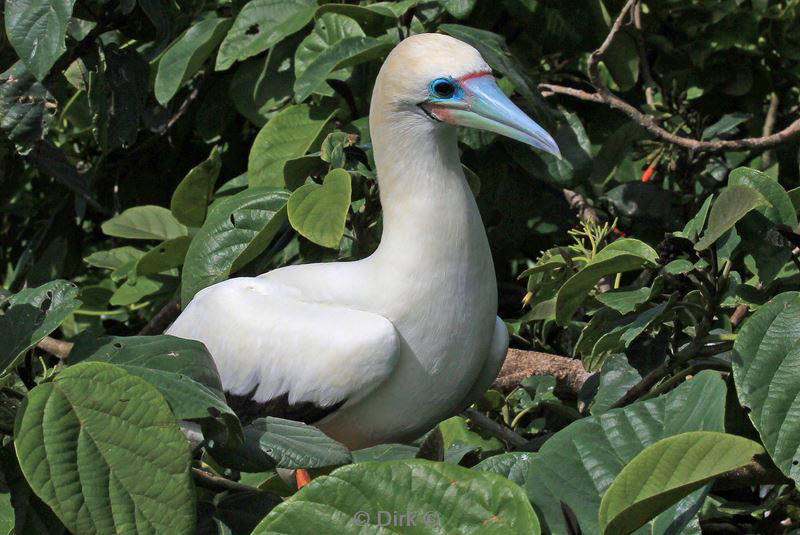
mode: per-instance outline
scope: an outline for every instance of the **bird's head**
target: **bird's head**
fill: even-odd
[[[388,56],[378,77],[373,98],[373,108],[380,107],[387,120],[396,125],[400,123],[437,128],[447,125],[465,126],[494,132],[523,142],[560,157],[560,152],[552,137],[513,103],[497,85],[489,67],[476,49],[466,43],[442,34],[418,34],[402,41]]]

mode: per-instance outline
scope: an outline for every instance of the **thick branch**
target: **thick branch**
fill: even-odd
[[[579,360],[569,358],[551,354],[532,351],[525,351],[517,349],[509,349],[503,366],[492,387],[503,390],[507,390],[516,387],[520,382],[528,377],[536,375],[553,375],[556,379],[558,389],[572,396],[576,396],[585,382],[592,374],[586,371]]]
[[[615,21],[603,44],[591,54],[587,64],[587,75],[596,92],[592,93],[572,88],[549,84],[542,84],[538,87],[546,94],[562,94],[590,102],[603,103],[622,112],[654,136],[672,144],[697,152],[717,152],[731,150],[766,149],[782,143],[800,134],[800,117],[779,132],[761,136],[732,140],[701,141],[671,133],[660,126],[652,116],[645,114],[612,93],[603,83],[599,73],[598,63],[602,56],[608,49],[615,36],[619,31],[625,18],[637,0],[628,0]]]
[[[74,345],[73,343],[61,340],[58,340],[48,336],[45,336],[37,345],[37,347],[53,355],[62,360],[65,360],[68,356]]]
[[[138,335],[155,335],[162,334],[165,329],[177,318],[181,311],[180,304],[180,299],[178,295],[167,303],[140,331]]]
[[[774,484],[793,484],[792,480],[787,477],[780,471],[766,454],[756,455],[750,463],[738,469],[726,473],[717,478],[714,484],[714,489],[719,490],[725,490],[749,487],[757,485]]]

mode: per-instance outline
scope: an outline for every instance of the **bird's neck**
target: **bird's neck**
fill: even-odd
[[[440,269],[456,270],[467,269],[483,272],[489,270],[494,278],[488,243],[474,197],[466,181],[459,158],[455,128],[417,122],[409,124],[387,121],[371,121],[371,133],[383,210],[383,233],[378,253],[379,258],[396,266],[417,263],[418,267],[429,264]]]

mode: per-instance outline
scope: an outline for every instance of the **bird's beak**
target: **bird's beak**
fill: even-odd
[[[463,98],[456,100],[445,100],[426,103],[429,112],[438,119],[448,123],[491,131],[525,143],[561,158],[560,150],[550,134],[530,118],[507,97],[497,85],[493,76],[487,73],[477,76],[467,76],[458,81],[464,92]]]

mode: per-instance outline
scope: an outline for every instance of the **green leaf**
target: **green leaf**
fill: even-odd
[[[117,49],[113,47],[103,47],[106,61],[106,68],[103,75],[107,83],[107,87],[99,89],[110,92],[110,99],[108,111],[109,119],[107,134],[108,140],[115,146],[120,146],[124,147],[135,142],[139,129],[140,119],[145,110],[145,106],[148,94],[150,68],[148,64],[140,54],[132,47]]]
[[[439,430],[441,433],[444,446],[445,461],[457,464],[468,453],[479,450],[488,451],[503,449],[503,444],[496,438],[485,439],[469,429],[466,419],[460,416],[454,416],[438,424]]]
[[[627,314],[634,311],[640,305],[648,301],[651,297],[652,289],[647,287],[635,289],[617,289],[596,295],[597,300],[606,306],[622,314]]]
[[[56,109],[55,101],[44,86],[36,81],[35,77],[27,70],[22,62],[18,61],[0,75],[0,129],[14,144],[17,151],[22,155],[28,154],[44,137],[47,130],[55,115]]]
[[[313,31],[306,36],[297,48],[294,57],[294,73],[296,79],[300,78],[312,63],[329,48],[345,38],[357,36],[365,36],[364,32],[355,20],[347,16],[331,13],[323,13],[317,18]],[[339,72],[331,73],[330,77],[338,79],[345,79],[349,74],[348,70]],[[333,92],[331,88],[326,86],[320,86],[316,92],[332,96]]]
[[[765,202],[764,198],[757,190],[745,185],[730,185],[722,192],[712,205],[704,235],[695,245],[695,249],[699,251],[707,248],[723,235],[750,211]]]
[[[177,283],[177,278],[172,274],[166,274],[164,275],[159,275],[132,277],[129,278],[115,290],[109,300],[109,304],[116,306],[126,306],[139,303],[143,298],[159,294],[164,294],[175,290]],[[135,269],[134,265],[131,269]]]
[[[193,237],[185,258],[182,275],[181,296],[182,304],[184,308],[195,294],[202,289],[227,278],[230,273],[262,252],[268,245],[286,220],[286,211],[285,206],[288,199],[288,192],[271,188],[251,188],[223,200],[211,211],[202,227]]]
[[[133,239],[166,240],[188,235],[187,228],[176,220],[170,211],[164,207],[153,205],[144,205],[130,208],[102,224],[101,228],[104,234],[110,236]]]
[[[133,375],[140,377],[159,390],[166,400],[177,419],[203,419],[222,414],[241,438],[241,428],[235,415],[227,405],[215,363],[202,343],[166,335],[154,336],[106,337],[79,340],[70,353],[70,363],[86,362],[105,362],[116,365]]]
[[[475,470],[494,473],[503,476],[520,485],[524,485],[525,479],[530,468],[530,464],[535,454],[531,452],[510,452],[489,457],[471,468]]]
[[[599,370],[608,355],[613,352],[618,352],[628,348],[633,341],[654,323],[660,320],[675,301],[671,298],[634,316],[631,322],[618,326],[601,336],[593,346],[590,358],[583,358],[584,368],[588,371],[593,372]]]
[[[250,187],[263,186],[284,187],[283,168],[287,161],[302,156],[324,137],[326,127],[336,112],[324,117],[317,110],[303,104],[287,107],[271,119],[259,132],[254,141],[249,155],[247,173]]]
[[[354,463],[358,463],[368,461],[383,461],[392,460],[411,459],[415,458],[419,450],[418,447],[405,444],[382,444],[375,446],[358,450],[352,452],[352,459]]]
[[[44,79],[56,61],[66,50],[65,39],[70,18],[75,0],[7,0],[5,4],[5,32],[10,43],[19,57],[35,77],[40,80]]]
[[[349,450],[343,445],[330,438],[317,428],[300,422],[271,417],[257,419],[244,428],[244,444],[237,447],[219,444],[209,444],[209,451],[214,459],[230,468],[248,472],[262,472],[277,467],[290,469],[303,468],[317,468],[347,464],[352,460]]]
[[[339,244],[344,232],[345,223],[351,200],[351,177],[345,169],[334,169],[326,175],[322,185],[316,184],[306,184],[294,191],[288,201],[288,217],[291,224],[299,233],[313,242],[326,247],[338,249]]]
[[[718,432],[696,431],[684,433],[664,439],[648,447],[631,460],[617,476],[603,497],[600,507],[598,522],[603,533],[624,535],[632,532],[672,504],[720,475],[749,464],[754,456],[764,451],[760,444],[743,437]]]
[[[611,243],[595,255],[593,259],[574,275],[559,289],[556,300],[556,321],[563,326],[568,322],[581,305],[588,294],[600,279],[604,276],[638,269],[645,265],[655,265],[658,261],[658,253],[646,244],[636,239],[622,239]]]
[[[295,81],[294,86],[295,98],[299,103],[307,98],[321,86],[331,73],[339,69],[355,65],[384,57],[395,45],[383,39],[363,36],[354,36],[342,39],[320,53]]]
[[[220,46],[216,61],[216,70],[227,70],[234,62],[243,60],[269,49],[290,35],[302,29],[313,17],[318,3],[314,0],[249,0],[241,10]]]
[[[728,186],[735,185],[748,186],[759,192],[769,202],[756,207],[757,211],[774,223],[781,223],[793,229],[797,227],[798,223],[797,215],[790,197],[783,187],[774,179],[766,174],[751,168],[741,167],[730,172]]]
[[[717,137],[721,134],[731,131],[740,124],[750,119],[752,115],[745,113],[736,112],[736,113],[725,114],[715,123],[705,128],[701,137],[702,140],[708,140]]]
[[[118,269],[127,264],[134,263],[147,253],[130,246],[124,246],[103,251],[97,251],[82,259],[88,264],[97,267],[109,269]]]
[[[38,287],[25,289],[17,293],[8,300],[9,306],[4,315],[0,316],[0,339],[3,343],[0,347],[0,375],[15,366],[24,353],[60,326],[70,314],[81,306],[82,302],[77,299],[78,289],[73,283],[62,280],[56,280]]]
[[[240,64],[234,74],[229,87],[229,95],[237,111],[258,127],[263,127],[272,116],[283,106],[290,101],[293,94],[294,75],[291,63],[286,61],[297,45],[296,39],[290,37],[269,50],[266,61],[261,58],[251,58]]]
[[[214,16],[190,26],[166,51],[161,57],[158,63],[154,89],[154,93],[158,102],[163,105],[169,102],[183,84],[194,75],[221,41],[230,27],[232,22],[227,18],[218,18]]]
[[[671,274],[673,275],[687,273],[694,269],[694,264],[688,260],[684,259],[677,259],[670,262],[664,266],[664,270],[667,274]]]
[[[319,477],[278,506],[256,527],[253,535],[279,534],[308,535],[329,532],[333,523],[341,534],[375,534],[402,531],[407,524],[406,512],[413,518],[417,527],[407,531],[418,533],[483,533],[539,535],[540,528],[535,514],[521,489],[504,477],[489,473],[475,471],[455,465],[419,460],[368,462],[339,468],[326,477]],[[401,512],[403,525],[388,519],[392,512]],[[397,482],[410,482],[402,486]],[[392,525],[397,528],[379,527]]]
[[[478,0],[440,0],[440,2],[449,14],[458,19],[465,19],[471,14]]]
[[[723,431],[726,390],[725,384],[717,372],[703,371],[666,395],[578,420],[551,437],[533,458],[525,485],[529,498],[536,508],[540,519],[553,534],[565,534],[562,506],[562,501],[574,512],[584,533],[599,533],[598,512],[602,497],[626,464],[647,447],[664,438],[690,431]],[[679,516],[668,511],[659,516],[673,521]],[[673,532],[680,532],[680,525],[672,526]],[[653,533],[664,534],[667,530],[653,530]]]
[[[800,295],[796,292],[785,292],[775,297],[746,320],[737,334],[732,361],[734,380],[739,399],[757,430],[767,451],[775,463],[788,477],[800,482],[800,466],[796,463],[800,455],[800,423],[796,416],[800,403],[800,385],[797,380],[797,371],[800,366]]]
[[[52,509],[70,531],[83,534],[104,533],[136,534],[155,533],[189,534],[194,532],[195,492],[190,477],[191,458],[187,444],[162,396],[153,386],[117,367],[106,363],[92,362],[72,366],[57,375],[54,381],[42,384],[31,390],[19,413],[15,431],[15,446],[22,471],[33,489]]]
[[[682,232],[683,235],[688,239],[692,241],[696,241],[705,225],[706,221],[713,199],[713,194],[708,196],[695,216],[687,222]]]
[[[139,258],[135,265],[135,271],[137,275],[149,275],[168,271],[182,265],[192,238],[188,236],[180,236],[180,237],[164,241],[156,246]]]
[[[318,9],[315,16],[320,17],[326,14],[338,14],[352,19],[358,23],[368,35],[377,36],[385,34],[387,30],[397,24],[397,18],[404,13],[397,14],[393,7],[407,10],[410,6],[408,0],[404,2],[379,2],[367,5],[338,4],[332,3],[323,4]]]
[[[0,468],[5,484],[10,492],[10,502],[14,509],[11,515],[2,518],[11,522],[11,530],[0,531],[0,533],[12,535],[66,535],[67,531],[53,512],[33,491],[21,471],[14,448],[14,444],[11,442],[0,448]],[[1,525],[4,520],[0,520]]]
[[[638,79],[639,70],[639,55],[636,43],[635,38],[626,31],[624,30],[618,32],[605,53],[602,56],[603,61],[617,85],[620,91],[628,91],[634,87]]]
[[[205,219],[207,207],[209,202],[222,165],[218,147],[215,146],[207,159],[189,171],[179,184],[173,193],[170,204],[170,209],[172,213],[179,222],[191,227],[200,227]]]

